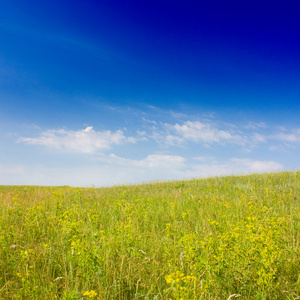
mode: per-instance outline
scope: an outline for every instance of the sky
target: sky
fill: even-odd
[[[161,180],[188,179],[214,176],[295,170],[299,168],[300,132],[299,114],[300,110],[300,1],[284,2],[223,1],[137,1],[103,0],[99,1],[59,0],[44,1],[0,0],[0,185],[64,185],[90,187],[140,183]]]

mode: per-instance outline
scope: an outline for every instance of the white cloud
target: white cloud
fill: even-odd
[[[291,150],[297,148],[293,146],[293,145],[285,143],[277,145],[273,145],[269,146],[269,150],[272,151],[287,153]]]
[[[255,143],[262,143],[266,142],[266,137],[258,133],[253,133],[252,136],[252,141]]]
[[[33,138],[29,137],[23,137],[19,139],[19,142],[23,142],[28,144],[37,145],[41,145],[49,147],[71,151],[86,153],[93,153],[98,150],[109,149],[111,145],[116,144],[127,143],[132,143],[136,142],[136,139],[132,137],[125,137],[122,130],[118,130],[114,132],[109,131],[96,131],[91,127],[84,128],[86,129],[75,131],[68,131],[63,129],[55,130],[48,130],[44,132],[38,137]]]
[[[247,159],[233,158],[228,161],[223,163],[218,163],[214,162],[210,164],[206,163],[207,164],[198,164],[187,170],[186,175],[188,177],[206,177],[210,176],[231,175],[236,175],[254,173],[258,173],[278,171],[283,170],[284,166],[279,163],[272,161],[265,161],[253,160],[246,158]]]
[[[157,125],[157,122],[154,120],[150,120],[143,117],[141,118],[144,122],[152,124]]]
[[[256,129],[265,128],[267,127],[265,123],[263,122],[254,122],[250,121],[245,127],[247,129]]]
[[[169,166],[177,168],[183,166],[185,160],[186,159],[180,156],[164,155],[149,155],[144,161],[144,163],[150,167],[169,167]]]
[[[213,142],[218,142],[221,140],[227,140],[232,138],[231,134],[228,132],[222,130],[218,130],[214,128],[212,128],[209,124],[205,124],[198,121],[194,122],[188,121],[183,124],[184,125],[175,124],[174,127],[175,131],[185,138],[185,139],[192,140],[197,142],[201,141],[210,143]]]
[[[234,158],[230,160],[235,166],[236,164],[237,169],[243,170],[247,172],[257,172],[257,173],[278,171],[283,170],[284,166],[279,163],[272,161],[261,161],[257,160],[245,159]]]
[[[222,130],[215,128],[210,124],[197,121],[194,122],[190,121],[185,121],[182,126],[177,123],[175,125],[165,124],[167,128],[175,133],[175,135],[168,135],[166,141],[172,144],[176,144],[173,142],[181,143],[184,141],[202,142],[206,144],[219,143],[227,142],[241,144],[245,144],[245,138],[239,135],[233,134],[228,131]]]
[[[289,133],[283,132],[277,133],[272,136],[275,139],[287,142],[299,142],[300,140],[300,129],[294,129],[293,131]]]
[[[183,143],[184,141],[185,140],[181,137],[172,135],[169,135],[165,136],[162,140],[165,142],[169,145],[179,145]]]

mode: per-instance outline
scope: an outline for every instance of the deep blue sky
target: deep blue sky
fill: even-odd
[[[238,171],[228,162],[243,158],[243,164],[257,161],[267,163],[273,162],[273,169],[293,169],[299,166],[298,154],[300,135],[299,113],[300,109],[300,2],[191,1],[187,3],[180,1],[42,1],[0,0],[0,137],[2,141],[0,151],[0,175],[4,183],[22,183],[28,172],[34,170],[37,178],[31,183],[52,184],[73,183],[64,177],[56,182],[49,181],[49,167],[75,168],[80,175],[81,166],[91,165],[95,168],[93,177],[107,169],[113,174],[127,158],[127,164],[136,167],[129,178],[132,182],[161,178],[161,161],[174,159],[184,164],[178,174],[165,173],[166,179],[181,176],[205,176],[204,157],[206,166],[218,166],[217,170]],[[88,151],[79,151],[81,143],[91,144],[93,139],[75,140],[78,132],[90,126],[101,138],[97,143],[109,143],[106,148],[98,145]],[[68,143],[79,143],[77,148],[58,139],[57,131],[49,142],[40,142],[52,130],[65,130],[65,135],[71,134]],[[112,134],[121,129],[123,135],[117,143],[103,139],[103,133],[109,130]],[[188,161],[201,156],[203,168],[192,171]],[[158,161],[157,170],[147,178],[147,168],[154,167],[149,162],[152,158]],[[13,168],[19,168],[24,174],[18,177],[6,175]],[[125,182],[127,176],[116,179],[111,174],[110,181]],[[96,182],[80,181],[79,175],[74,184],[91,184]],[[256,134],[260,135],[258,146],[251,139]],[[257,171],[244,167],[239,172]],[[230,133],[232,137],[225,137],[220,131]],[[99,185],[110,183],[99,178]],[[281,158],[284,151],[290,160]],[[40,171],[45,175],[45,180],[40,179]],[[92,134],[88,129],[83,135]],[[129,161],[136,158],[140,161]]]

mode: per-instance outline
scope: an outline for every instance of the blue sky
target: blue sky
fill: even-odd
[[[281,3],[210,1],[107,1],[44,1],[0,0],[0,184],[18,184],[94,186],[223,175],[298,169],[299,165],[300,127],[299,119],[300,105],[300,37],[299,2]]]

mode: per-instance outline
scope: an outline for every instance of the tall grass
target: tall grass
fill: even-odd
[[[95,189],[91,188],[8,186],[0,186],[0,299],[240,299],[300,299],[300,193],[300,172],[284,172],[282,173],[256,174],[245,176],[235,176],[156,183]]]

